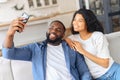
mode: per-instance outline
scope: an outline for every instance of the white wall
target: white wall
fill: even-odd
[[[15,46],[18,46],[34,42],[39,41],[41,41],[45,39],[46,38],[46,34],[48,27],[49,22],[50,22],[57,19],[58,20],[62,21],[65,25],[66,23],[66,28],[68,28],[70,24],[73,13],[68,13],[70,14],[55,16],[55,17],[43,20],[31,21],[33,22],[28,22],[26,27],[24,31],[25,32],[20,33],[16,33],[15,36],[14,43],[15,41]],[[8,26],[3,26],[5,27],[1,27],[0,30],[0,50],[2,48],[2,44],[4,40],[6,33],[8,29]]]
[[[78,8],[76,4],[79,4],[74,0],[70,0],[72,1],[66,0],[58,0],[58,6],[56,7],[52,7],[44,9],[29,10],[26,0],[9,0],[8,2],[3,4],[4,3],[0,4],[0,21],[1,23],[5,22],[9,21],[8,22],[17,17],[21,15],[24,11],[32,15],[39,16],[37,17],[41,16],[45,16],[49,14],[55,13],[56,12],[63,13],[77,10]],[[23,33],[17,33],[15,36],[14,43],[15,41],[15,46],[18,46],[30,43],[32,42],[44,40],[46,37],[45,35],[48,27],[48,23],[53,20],[58,19],[56,20],[60,20],[66,25],[64,26],[68,27],[70,26],[71,18],[72,20],[73,11],[72,13],[64,14],[59,15],[57,16],[42,20],[35,21],[29,22],[28,21],[27,26]],[[0,27],[0,50],[2,46],[2,44],[3,42],[9,25],[2,27]],[[20,2],[21,4],[25,4],[25,9],[20,11],[16,11],[13,7],[15,4],[19,4],[20,6]]]
[[[3,22],[10,21],[15,18],[20,16],[23,12],[26,12],[30,14],[31,15],[33,15],[37,17],[38,16],[44,16],[54,13],[58,12],[62,13],[75,10],[77,9],[77,5],[75,4],[79,3],[74,0],[69,0],[71,1],[67,0],[58,0],[58,6],[54,7],[42,8],[31,10],[29,9],[27,0],[8,0],[8,2],[4,3],[0,3],[0,22]],[[15,10],[14,6],[17,4],[19,8],[20,7],[23,5],[24,5],[24,9],[22,10]]]

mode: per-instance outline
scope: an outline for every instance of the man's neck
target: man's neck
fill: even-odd
[[[60,44],[61,42],[52,43],[48,42],[48,44],[55,46],[61,45]]]

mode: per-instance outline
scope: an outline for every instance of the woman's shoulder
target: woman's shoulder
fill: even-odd
[[[107,45],[108,45],[108,42],[106,36],[101,32],[95,31],[97,32],[93,32],[92,40],[97,44],[100,45],[102,43],[103,43]]]
[[[94,31],[92,35],[95,37],[105,36],[104,35],[102,32],[96,31],[95,32]]]
[[[69,38],[78,38],[79,36],[79,34],[71,34],[71,35],[67,37]]]
[[[99,40],[103,39],[104,35],[102,32],[96,31],[94,33],[93,31],[92,38],[95,40]]]

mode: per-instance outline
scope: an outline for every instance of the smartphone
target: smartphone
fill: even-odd
[[[30,16],[29,14],[28,16],[28,14],[24,12],[21,17],[22,18],[24,18],[24,20],[22,20],[22,22],[27,23]],[[18,29],[17,32],[19,32]],[[18,27],[20,28],[19,25]]]
[[[24,18],[23,22],[26,23],[27,23],[30,16],[31,15],[29,15],[25,12],[24,12],[21,17]]]

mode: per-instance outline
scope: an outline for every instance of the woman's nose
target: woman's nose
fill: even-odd
[[[74,20],[73,25],[77,25],[77,21],[75,21]]]

